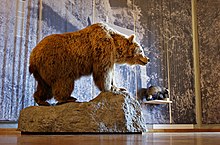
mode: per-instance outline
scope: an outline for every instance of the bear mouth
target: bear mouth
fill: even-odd
[[[142,65],[146,65],[148,63],[141,60],[139,60],[141,66]]]
[[[140,66],[141,65],[146,65],[148,63],[148,59],[146,58],[141,58],[143,59],[139,59]]]

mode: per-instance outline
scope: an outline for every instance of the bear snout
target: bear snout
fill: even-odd
[[[150,63],[150,59],[147,57],[142,57],[138,60],[140,60],[142,64],[140,65],[146,65],[149,61]]]

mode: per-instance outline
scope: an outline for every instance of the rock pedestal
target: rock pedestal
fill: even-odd
[[[35,133],[46,132],[53,133],[62,132],[69,133],[67,132],[78,133],[134,133],[138,133],[146,131],[145,129],[144,120],[142,116],[140,104],[133,98],[127,95],[118,95],[108,92],[102,92],[94,99],[89,102],[82,102],[84,103],[77,102],[73,102],[55,106],[33,106],[23,109],[20,113],[18,125],[18,130],[24,133]]]

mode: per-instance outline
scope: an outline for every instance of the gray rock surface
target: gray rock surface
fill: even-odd
[[[23,109],[20,113],[18,125],[18,130],[25,132],[72,132],[79,133],[83,132],[92,133],[98,133],[102,132],[111,133],[129,133],[142,132],[146,131],[145,129],[144,120],[141,111],[141,107],[139,103],[133,98],[128,95],[118,95],[108,92],[102,92],[95,98],[89,102],[85,102],[81,103],[77,102],[73,102],[55,106],[33,106]]]

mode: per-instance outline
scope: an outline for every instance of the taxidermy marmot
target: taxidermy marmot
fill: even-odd
[[[148,88],[141,88],[138,92],[138,100],[139,102],[143,102],[145,99],[146,101],[153,100],[162,100],[166,98],[169,98],[169,91],[168,89],[164,87],[155,86],[151,86]]]

